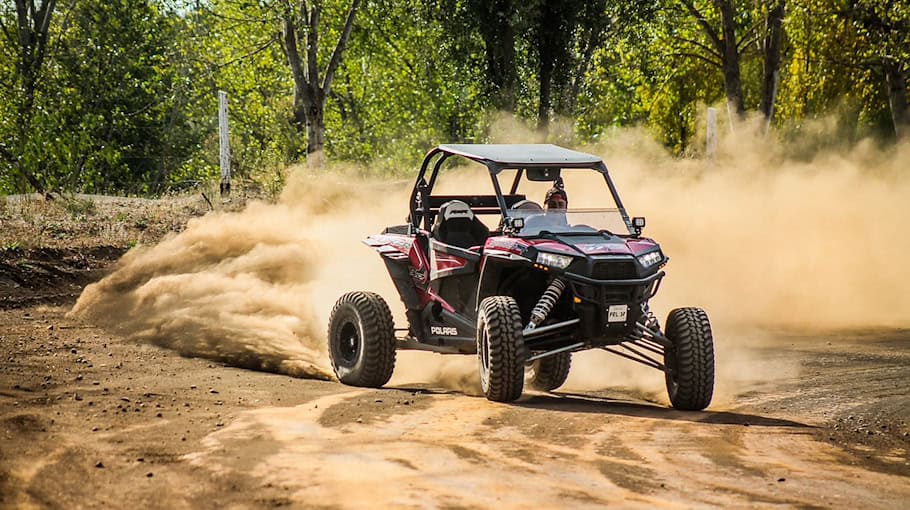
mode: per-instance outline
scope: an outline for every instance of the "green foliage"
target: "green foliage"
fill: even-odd
[[[178,179],[210,179],[219,175],[219,146],[217,116],[217,92],[222,90],[228,93],[232,177],[257,188],[270,188],[282,180],[284,168],[305,158],[306,137],[289,123],[293,102],[293,84],[287,62],[279,42],[281,27],[279,2],[251,2],[231,0],[214,0],[188,13],[179,51],[191,81],[187,83],[188,98],[185,110],[189,122],[201,127],[198,150],[186,161]],[[326,3],[324,17],[334,17],[336,4]],[[330,40],[338,35],[329,31],[319,35]]]
[[[490,139],[490,120],[501,107],[532,125],[543,111],[564,117],[574,125],[576,141],[595,141],[618,127],[643,124],[669,149],[679,154],[692,153],[706,106],[724,101],[723,76],[701,21],[691,14],[682,0],[632,2],[428,0],[417,2],[364,0],[325,106],[326,157],[335,161],[356,161],[377,174],[395,173],[417,162],[428,148],[440,142],[480,142]],[[33,95],[25,93],[15,8],[7,1],[0,9],[0,195],[32,190],[21,169],[54,190],[136,194],[162,193],[210,183],[219,176],[217,91],[229,94],[232,171],[240,184],[266,190],[279,190],[287,166],[305,159],[307,133],[289,123],[294,105],[292,76],[281,45],[283,16],[299,15],[280,0],[77,0],[57,4],[50,28],[50,45],[42,66],[31,69],[38,78]],[[836,114],[843,135],[855,139],[867,135],[894,136],[885,70],[889,66],[910,76],[910,5],[892,0],[787,0],[775,123],[788,137],[804,136],[805,120]],[[757,110],[762,89],[763,37],[771,0],[734,0],[745,108]],[[341,30],[351,0],[322,0],[318,64],[325,66]],[[692,0],[707,24],[720,28],[718,1]],[[64,205],[73,214],[91,214],[74,201]]]
[[[800,15],[791,17],[787,26],[792,55],[785,69],[778,106],[779,122],[798,132],[804,119],[810,119],[833,113],[840,118],[839,126],[843,137],[857,138],[871,134],[893,136],[893,127],[890,123],[888,99],[885,89],[882,60],[894,57],[906,66],[910,60],[910,7],[901,2],[824,0],[792,0],[788,9]]]
[[[610,128],[647,123],[657,138],[669,148],[678,153],[685,151],[691,143],[697,121],[703,115],[702,106],[718,101],[723,97],[722,79],[716,67],[691,48],[691,42],[700,38],[699,27],[686,14],[676,9],[654,9],[635,12],[619,11],[611,15],[607,40],[596,51],[593,67],[586,77],[587,88],[579,99],[579,109],[576,113],[579,133],[584,139],[595,140]],[[629,23],[629,16],[633,16],[637,23]]]
[[[839,117],[839,139],[856,139],[870,134],[894,136],[880,62],[888,56],[895,56],[907,69],[910,40],[910,9],[904,3],[881,0],[788,0],[784,22],[784,45],[774,120],[787,136],[799,136],[803,120],[832,115]],[[717,57],[706,48],[711,45],[696,19],[677,1],[664,1],[654,17],[644,23],[626,24],[598,49],[596,64],[586,80],[592,92],[579,98],[580,109],[576,110],[578,131],[587,139],[595,138],[608,127],[645,122],[663,143],[678,153],[687,152],[704,117],[704,107],[724,101],[723,80]],[[743,90],[747,109],[757,109],[760,98],[763,59],[762,38],[770,1],[735,1],[737,39],[740,43]],[[707,23],[719,30],[719,17],[715,2],[693,1]]]
[[[400,2],[379,1],[370,3],[361,11],[353,33],[326,112],[328,151],[330,157],[367,162],[376,160],[379,167],[400,167],[399,160],[416,161],[424,151],[441,140],[466,141],[476,139],[482,110],[480,106],[482,81],[470,74],[463,73],[449,56],[451,42],[444,27],[432,21],[439,13],[431,9],[415,10]]]
[[[130,0],[82,0],[59,50],[58,62],[61,81],[66,91],[64,108],[49,110],[54,121],[59,122],[64,142],[57,157],[61,171],[55,179],[61,188],[106,192],[122,190],[144,193],[160,188],[168,173],[185,152],[177,130],[168,130],[169,116],[174,115],[170,84],[176,79],[175,69],[168,62],[177,33],[174,18],[166,16],[152,3]]]
[[[9,149],[21,165],[52,189],[110,192],[146,193],[160,188],[172,169],[179,166],[192,150],[192,144],[184,129],[185,125],[176,121],[181,114],[171,92],[178,73],[170,60],[178,33],[179,17],[163,12],[155,2],[126,0],[78,0],[55,14],[58,24],[52,25],[51,40],[55,41],[47,58],[48,63],[34,100],[34,111],[23,113],[14,107],[24,101],[16,87],[11,87],[10,102],[3,109],[4,115],[0,116],[0,133],[15,141]],[[3,184],[9,192],[22,184],[7,180]],[[3,52],[4,62],[3,71],[9,70],[9,52]],[[22,125],[28,126],[26,133],[16,133]]]

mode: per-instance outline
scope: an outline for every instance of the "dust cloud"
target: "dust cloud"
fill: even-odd
[[[651,307],[662,321],[673,307],[692,306],[704,307],[713,322],[717,357],[715,403],[729,402],[738,392],[775,379],[797,376],[800,368],[784,360],[760,364],[752,349],[789,342],[774,331],[799,331],[823,334],[844,328],[910,327],[910,267],[906,264],[910,251],[910,143],[883,148],[874,141],[837,145],[833,134],[836,130],[827,119],[805,125],[806,137],[785,142],[746,123],[736,127],[735,134],[724,128],[714,159],[672,157],[643,130],[627,129],[611,133],[599,144],[578,149],[602,156],[630,215],[648,217],[644,235],[658,241],[670,259],[663,284]],[[575,354],[566,390],[585,390],[624,386],[665,402],[663,374],[598,350]],[[538,136],[521,123],[504,117],[497,123],[498,143],[518,142]],[[583,201],[603,186],[594,179],[589,187],[570,189],[570,205]],[[828,149],[819,150],[817,140],[828,140]]]
[[[910,267],[905,263],[910,252],[908,232],[910,209],[910,143],[881,151],[869,141],[845,151],[831,151],[804,159],[787,158],[771,139],[756,138],[745,142],[728,139],[713,163],[690,160],[677,161],[661,158],[657,150],[611,151],[612,173],[624,194],[627,208],[649,218],[646,234],[658,240],[671,259],[664,288],[655,303],[667,307],[694,304],[710,309],[713,319],[729,323],[820,330],[838,328],[880,326],[898,327],[910,324]]]
[[[910,144],[882,149],[870,141],[814,154],[745,129],[720,141],[715,159],[672,157],[646,134],[633,129],[613,133],[600,144],[579,148],[603,156],[630,214],[648,217],[645,235],[657,239],[670,259],[664,283],[652,306],[662,321],[671,308],[696,305],[707,310],[716,329],[718,397],[724,401],[748,384],[796,373],[796,366],[756,366],[748,349],[776,341],[766,330],[782,328],[818,331],[871,326],[901,327],[910,324],[910,269],[905,262],[910,251],[907,225],[910,214]],[[399,181],[363,178],[355,172],[325,172],[297,167],[278,203],[252,203],[240,212],[213,213],[190,222],[185,230],[155,246],[131,250],[108,277],[86,289],[71,313],[139,340],[240,366],[304,376],[330,378],[325,343],[326,320],[337,297],[350,290],[374,290],[387,298],[399,327],[404,326],[403,309],[378,255],[358,241],[388,225],[404,223],[410,178]],[[633,387],[664,400],[663,375],[598,351],[576,355],[567,388],[588,390],[613,386]],[[471,394],[479,394],[474,357],[449,358],[427,353],[401,353],[392,385],[433,384]],[[507,118],[494,125],[495,142],[539,142],[538,135]],[[570,204],[588,192],[570,189]]]
[[[800,368],[783,360],[773,365],[758,363],[750,350],[763,345],[783,345],[780,337],[766,330],[799,330],[825,334],[842,328],[905,327],[910,323],[910,268],[906,263],[910,250],[910,240],[907,236],[910,213],[910,144],[880,151],[872,142],[800,158],[787,157],[787,148],[776,145],[774,140],[757,137],[745,141],[728,138],[721,145],[715,161],[666,161],[654,148],[616,154],[611,163],[629,209],[649,217],[648,235],[656,238],[671,258],[661,293],[654,299],[654,308],[665,312],[678,306],[701,306],[707,310],[714,324],[717,359],[717,403],[724,404],[739,392],[776,379],[794,377]]]
[[[337,173],[318,174],[309,169],[295,168],[278,203],[253,202],[240,212],[216,212],[190,221],[185,230],[153,246],[131,249],[106,278],[86,288],[70,313],[134,339],[173,349],[184,355],[209,358],[238,366],[307,377],[330,378],[325,339],[327,319],[335,300],[346,290],[372,287],[391,297],[392,286],[378,278],[382,266],[378,256],[364,264],[370,250],[357,241],[378,229],[393,216],[384,211],[385,203],[401,207],[400,186]]]
[[[643,130],[630,128],[605,135],[602,143],[578,148],[603,157],[629,215],[648,217],[644,235],[656,239],[670,259],[663,287],[654,302],[655,308],[668,310],[680,306],[703,306],[715,321],[754,326],[801,328],[812,330],[872,326],[900,327],[910,325],[910,267],[905,263],[910,253],[910,142],[882,149],[873,139],[820,150],[799,139],[787,143],[744,122],[734,133],[723,131],[714,158],[675,158]],[[540,141],[539,135],[516,120],[503,116],[494,126],[496,142]],[[595,177],[587,187],[570,189],[570,207],[592,196],[602,197],[603,182]],[[812,139],[833,139],[834,128],[827,119],[805,126]]]

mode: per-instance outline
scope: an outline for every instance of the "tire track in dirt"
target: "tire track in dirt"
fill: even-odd
[[[243,471],[267,484],[288,487],[289,500],[299,505],[339,505],[349,508],[404,507],[563,507],[570,498],[574,507],[599,507],[612,502],[635,508],[711,506],[736,507],[760,504],[806,507],[818,505],[838,507],[861,500],[867,508],[888,508],[910,497],[910,489],[901,477],[866,470],[848,463],[843,451],[814,439],[811,428],[801,423],[733,412],[684,413],[641,402],[566,395],[533,395],[509,406],[449,393],[408,393],[398,390],[355,390],[329,396],[294,408],[247,411],[226,429],[210,434],[203,442],[205,449],[186,457],[192,464],[221,473]],[[254,445],[269,444],[267,454]]]
[[[910,345],[906,330],[800,337],[782,336],[748,351],[749,372],[736,380],[750,382],[726,389],[732,396],[702,414],[668,409],[659,394],[614,384],[631,382],[624,372],[593,358],[591,367],[577,366],[583,375],[605,373],[583,392],[533,393],[510,405],[492,403],[450,384],[476,380],[475,358],[419,358],[407,364],[427,371],[403,370],[391,389],[369,390],[226,367],[111,336],[63,318],[63,309],[0,310],[0,322],[8,324],[0,345],[0,507],[155,507],[178,508],[339,507],[594,508],[610,504],[632,508],[755,507],[897,508],[909,500],[905,386]],[[768,371],[766,365],[796,365],[796,371]]]

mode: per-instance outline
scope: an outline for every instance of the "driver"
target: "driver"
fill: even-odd
[[[568,224],[566,216],[568,203],[568,198],[561,179],[555,181],[553,187],[546,192],[544,200],[545,210],[545,214],[533,214],[526,217],[525,224],[525,228],[528,232],[547,231],[562,231]]]
[[[568,201],[567,194],[565,190],[557,184],[546,192],[544,203],[547,211],[556,210],[567,210]]]

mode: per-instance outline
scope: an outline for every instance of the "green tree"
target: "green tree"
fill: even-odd
[[[783,38],[783,21],[785,13],[785,0],[772,0],[766,7],[764,34],[762,42],[763,62],[763,73],[760,105],[759,108],[768,125],[772,118],[777,92],[781,62],[781,50]]]
[[[898,138],[910,137],[910,110],[907,99],[907,78],[910,71],[910,6],[905,2],[890,0],[850,0],[839,16],[847,20],[856,31],[858,39],[862,41],[862,51],[856,56],[860,58],[859,65],[875,70],[879,69],[884,78],[886,91],[894,132]]]
[[[51,50],[51,22],[54,18],[56,0],[42,0],[37,6],[34,1],[14,0],[15,14],[10,9],[14,5],[7,4],[0,8],[0,29],[3,33],[3,59],[6,63],[3,67],[4,75],[1,80],[5,96],[11,104],[4,105],[12,111],[1,118],[5,125],[5,134],[11,142],[0,141],[0,156],[5,161],[6,174],[15,173],[22,177],[38,192],[44,192],[46,185],[40,171],[41,159],[30,134],[46,72],[45,63]]]
[[[903,2],[884,0],[790,0],[786,19],[789,59],[782,72],[779,122],[797,129],[803,119],[836,113],[842,121],[837,124],[846,136],[859,137],[870,132],[890,136],[899,136],[906,131],[906,83],[908,55],[910,43],[910,8]]]
[[[222,89],[228,93],[232,172],[237,178],[254,180],[267,185],[281,179],[280,170],[306,153],[303,138],[291,123],[293,85],[279,40],[281,34],[278,17],[259,4],[226,0],[207,3],[191,9],[184,15],[186,27],[179,43],[179,59],[183,86],[179,89],[185,98],[183,114],[200,133],[199,146],[183,164],[180,174],[182,179],[214,176],[217,172],[219,151],[217,116],[217,92]]]
[[[182,114],[182,104],[175,93],[181,76],[172,62],[183,19],[155,0],[75,0],[65,5],[57,5],[57,15],[52,16],[53,1],[33,11],[29,5],[22,12],[32,17],[45,10],[46,28],[32,30],[33,36],[22,37],[23,46],[5,37],[0,55],[7,90],[0,119],[0,139],[11,141],[3,148],[5,164],[35,189],[144,192],[160,189],[198,145],[195,133]],[[6,184],[22,190],[15,177]],[[21,30],[30,31],[28,23],[19,25]],[[9,26],[5,21],[2,27],[8,35]]]
[[[587,72],[578,98],[579,106],[576,115],[579,134],[585,139],[595,140],[611,127],[646,123],[661,141],[680,154],[686,150],[695,132],[699,104],[714,102],[723,97],[723,84],[717,61],[693,50],[694,43],[702,35],[697,24],[692,22],[687,12],[655,3],[634,5],[620,3],[609,4],[604,40],[594,51],[591,68]]]
[[[179,17],[162,11],[157,2],[146,0],[79,0],[70,16],[68,30],[62,35],[57,58],[58,83],[62,88],[54,99],[55,139],[59,141],[50,152],[54,157],[55,181],[65,188],[92,191],[115,191],[146,192],[158,189],[190,149],[179,135],[183,128],[176,110],[174,90],[178,77],[171,60],[178,35]]]
[[[691,17],[698,26],[702,35],[702,41],[694,39],[683,39],[679,41],[690,46],[690,55],[716,65],[722,73],[728,110],[738,118],[743,119],[745,112],[745,104],[742,80],[741,59],[742,47],[749,43],[749,38],[755,29],[754,21],[743,15],[745,11],[738,9],[733,0],[714,0],[709,4],[699,5],[693,0],[679,0],[679,4]]]
[[[231,67],[237,69],[254,69],[270,58],[277,47],[282,53],[289,85],[286,95],[293,95],[292,104],[286,109],[289,123],[300,132],[306,132],[306,154],[322,151],[325,141],[325,110],[328,99],[360,5],[360,0],[331,2],[296,0],[214,0],[196,9],[213,18],[207,31],[215,39],[209,38],[205,44],[217,47],[222,60],[209,64],[210,68]],[[271,89],[262,97],[268,101],[275,99]],[[321,43],[323,39],[333,40],[335,44],[328,46]],[[226,76],[228,84],[234,80]]]
[[[441,141],[473,141],[479,138],[485,90],[482,66],[467,65],[449,56],[460,51],[472,51],[479,63],[483,60],[479,41],[466,41],[451,36],[444,26],[434,21],[440,15],[439,6],[426,4],[416,9],[402,2],[382,0],[365,3],[351,37],[345,59],[339,70],[326,116],[328,153],[338,157],[376,163],[375,167],[400,167],[400,160],[415,161],[430,146]],[[385,166],[385,160],[399,163]]]
[[[483,41],[486,66],[485,78],[488,85],[487,91],[494,107],[507,112],[514,112],[516,105],[517,83],[516,35],[523,27],[518,23],[519,17],[518,6],[511,0],[495,0],[491,1],[469,0],[463,6],[471,22],[476,26]]]
[[[343,25],[328,59],[321,73],[319,64],[320,50],[320,35],[323,7],[321,0],[314,0],[309,4],[304,0],[300,0],[294,4],[287,0],[278,5],[282,27],[282,47],[285,53],[294,83],[294,99],[293,122],[299,129],[306,128],[307,134],[307,154],[323,151],[325,126],[324,113],[327,98],[353,26],[360,0],[353,0],[347,10]]]

